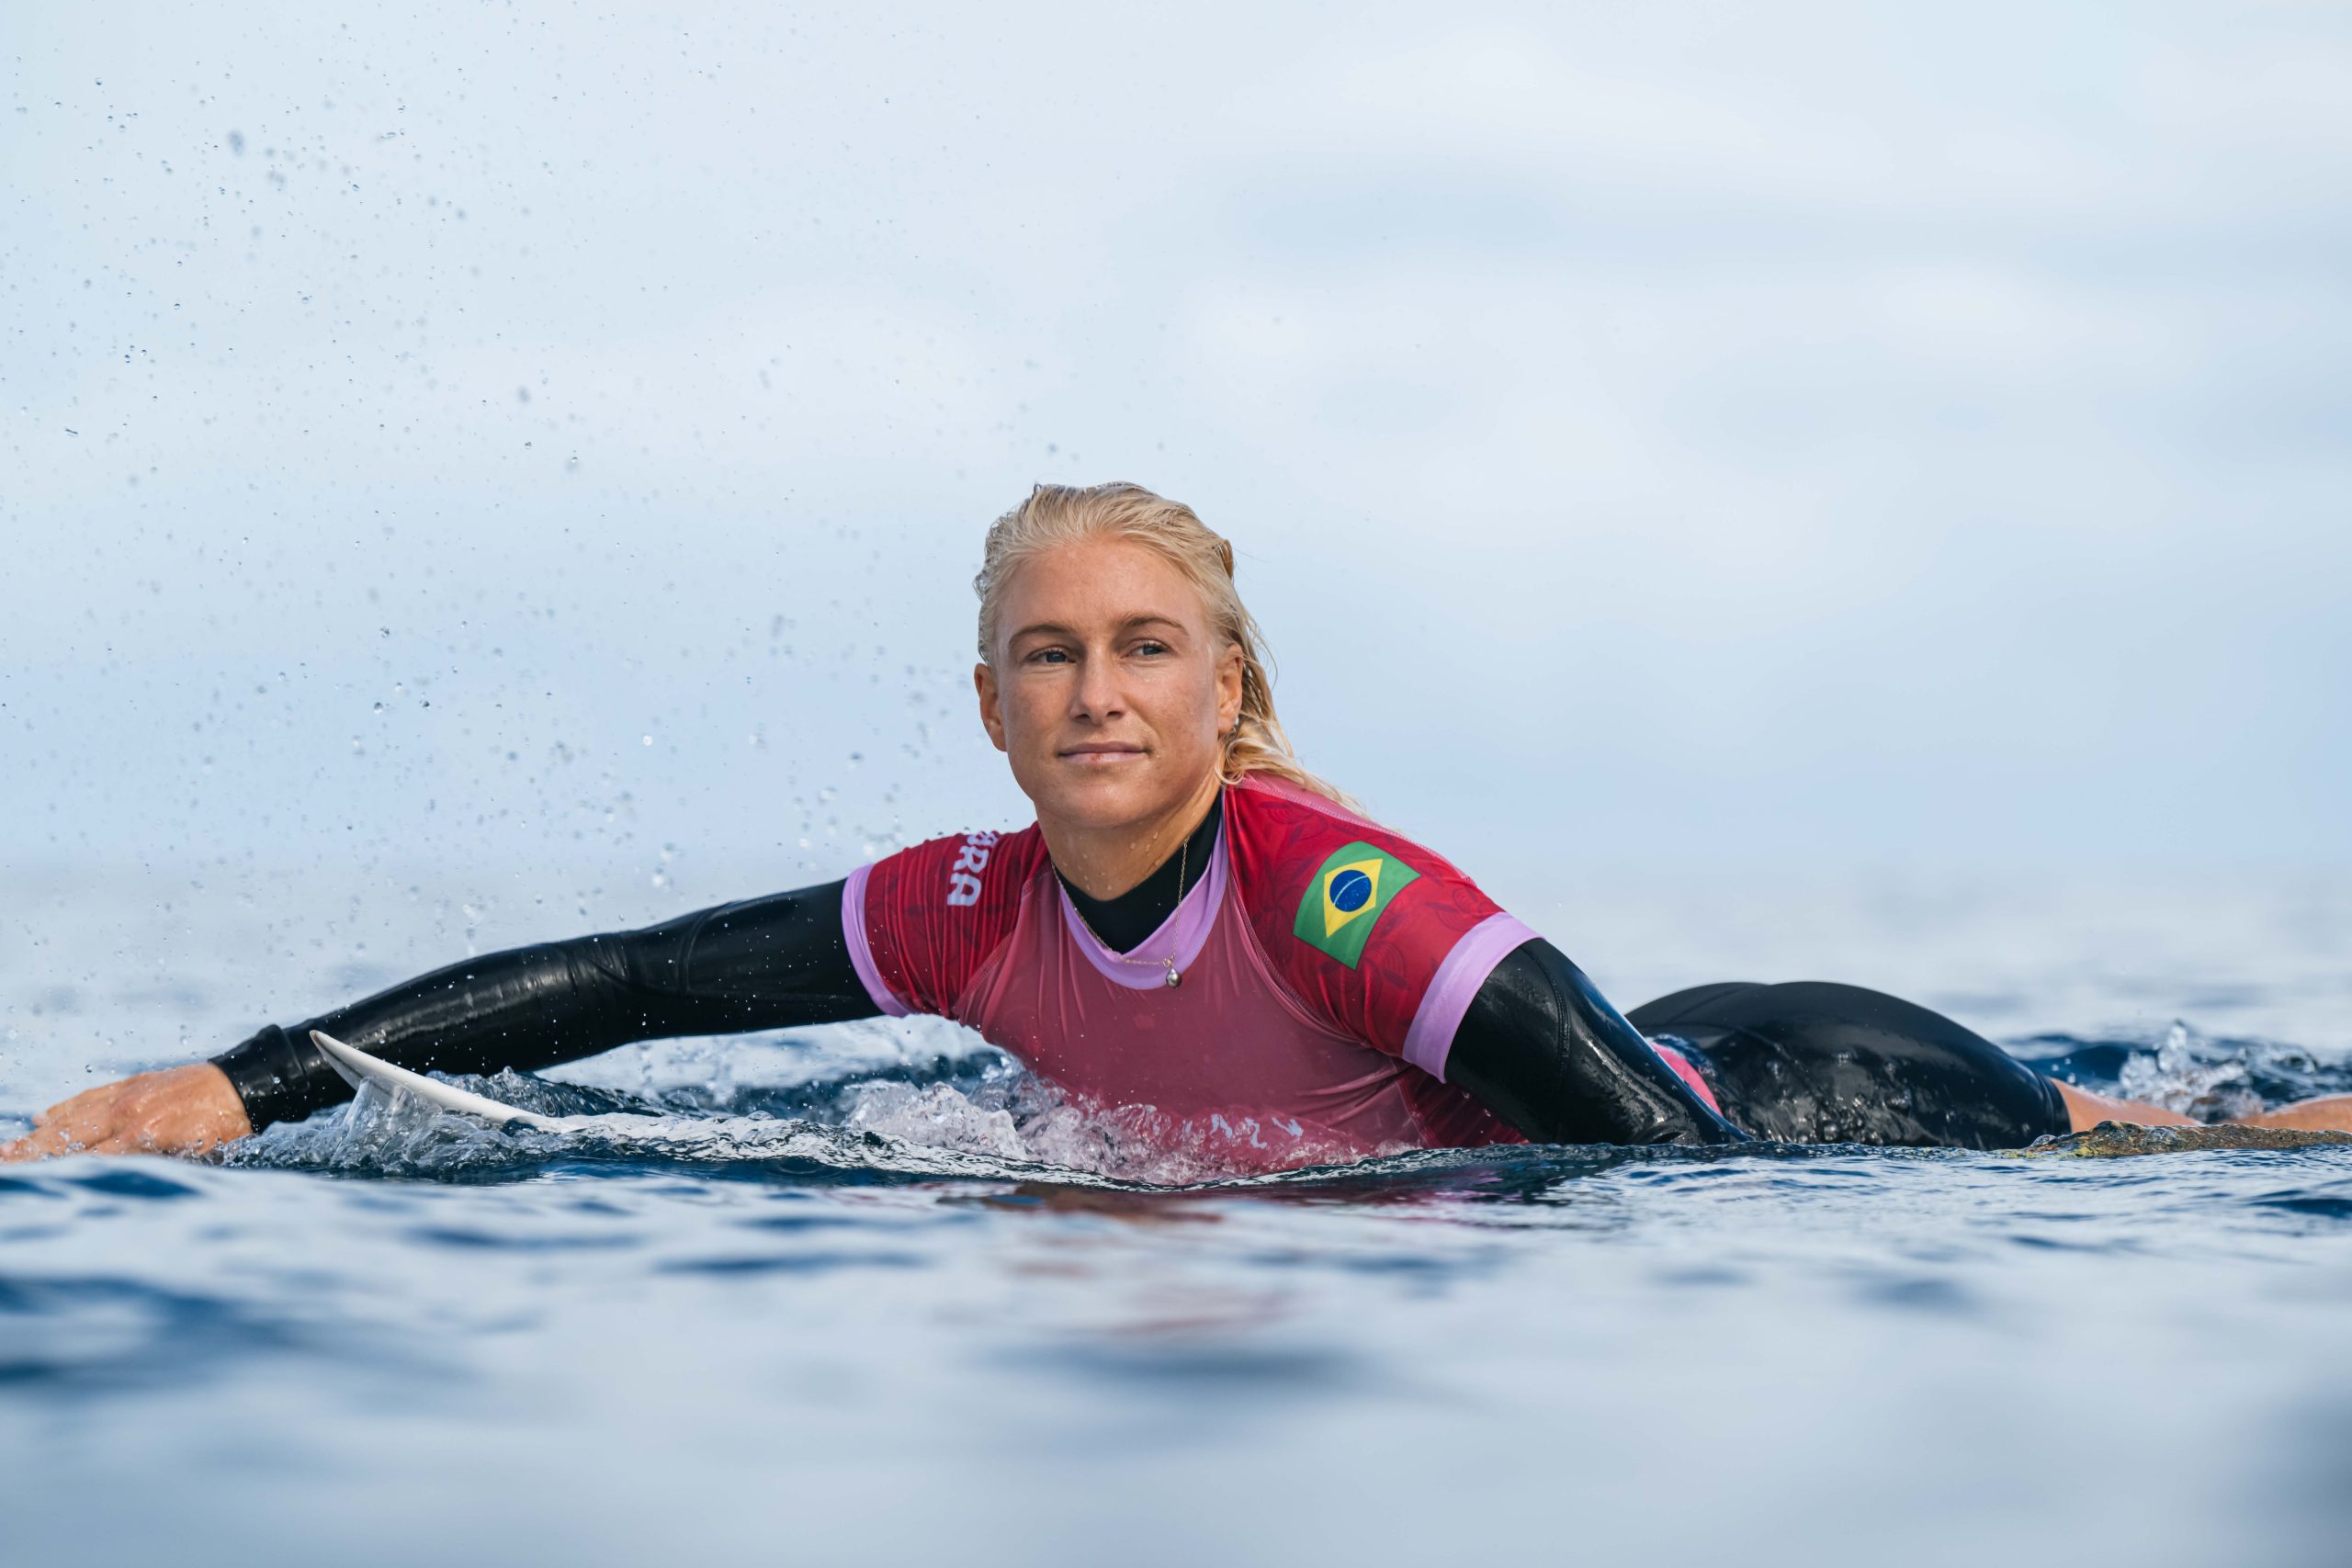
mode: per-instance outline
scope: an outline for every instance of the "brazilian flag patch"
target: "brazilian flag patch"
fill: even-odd
[[[1295,936],[1351,968],[1356,967],[1373,928],[1388,903],[1420,874],[1386,852],[1358,840],[1338,850],[1324,862],[1306,888],[1294,925]]]

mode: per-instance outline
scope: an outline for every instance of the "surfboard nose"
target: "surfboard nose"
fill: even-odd
[[[461,1089],[382,1060],[313,1028],[310,1037],[327,1056],[331,1066],[357,1089],[369,1080],[409,1092],[442,1109],[457,1111],[502,1125],[519,1124],[537,1131],[560,1133],[566,1130],[563,1122]]]

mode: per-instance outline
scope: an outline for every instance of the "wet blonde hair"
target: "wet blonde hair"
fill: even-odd
[[[1303,767],[1275,712],[1270,667],[1263,652],[1264,635],[1238,596],[1233,576],[1233,551],[1229,542],[1208,528],[1188,506],[1126,481],[1086,487],[1037,484],[1026,500],[997,519],[988,531],[981,567],[973,582],[979,599],[978,646],[981,660],[994,669],[1002,594],[1012,575],[1027,559],[1063,544],[1106,536],[1136,542],[1156,552],[1193,584],[1206,609],[1213,635],[1239,649],[1242,659],[1242,692],[1238,723],[1224,739],[1220,775],[1229,784],[1250,773],[1272,775],[1351,807],[1349,798]]]

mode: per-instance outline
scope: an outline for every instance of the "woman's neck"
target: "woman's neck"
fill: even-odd
[[[1191,890],[1205,879],[1211,868],[1222,816],[1222,798],[1212,799],[1207,813],[1176,852],[1136,885],[1115,897],[1104,900],[1093,898],[1063,876],[1060,885],[1088,930],[1107,947],[1117,953],[1130,953],[1167,924]]]
[[[1170,810],[1142,823],[1126,823],[1112,829],[1081,828],[1040,818],[1040,828],[1055,868],[1069,884],[1096,900],[1109,900],[1129,891],[1177,852],[1219,796],[1223,781],[1212,772],[1193,795]]]

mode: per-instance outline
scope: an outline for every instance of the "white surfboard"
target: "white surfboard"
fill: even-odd
[[[502,1125],[518,1124],[542,1132],[565,1132],[589,1119],[583,1118],[550,1118],[513,1107],[456,1088],[382,1060],[313,1029],[310,1037],[326,1054],[331,1066],[356,1089],[370,1080],[409,1092],[440,1108],[473,1116]]]

